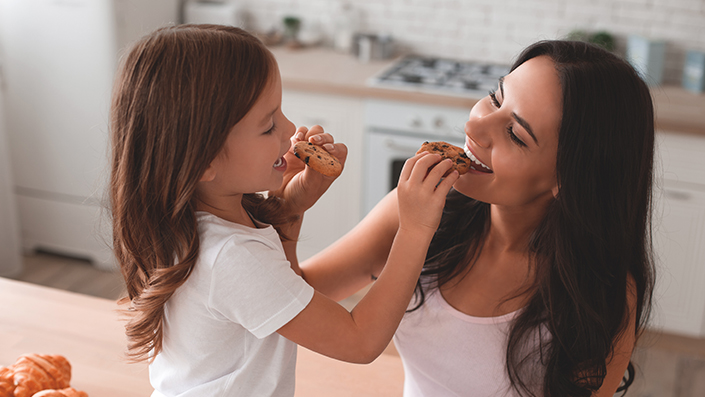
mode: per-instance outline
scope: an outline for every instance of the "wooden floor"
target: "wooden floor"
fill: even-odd
[[[65,257],[44,253],[38,253],[23,256],[23,272],[10,278],[31,283],[113,300],[121,298],[125,293],[124,283],[121,274],[117,271],[113,272],[101,270],[95,267],[88,261]]]
[[[641,339],[633,357],[637,370],[636,381],[627,394],[628,397],[705,397],[705,339],[689,338],[676,335],[647,332]],[[100,270],[94,267],[87,261],[41,253],[24,256],[24,269],[22,273],[12,278],[28,282],[75,292],[115,300],[124,296],[124,283],[119,272],[112,272]],[[340,303],[351,310],[364,293],[364,291]]]

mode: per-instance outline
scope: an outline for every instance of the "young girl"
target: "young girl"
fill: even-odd
[[[237,28],[207,25],[185,25],[158,30],[139,41],[125,57],[115,85],[111,113],[112,154],[111,191],[114,249],[127,285],[130,320],[126,327],[130,354],[135,360],[149,359],[154,396],[292,396],[294,391],[295,343],[337,359],[361,363],[370,362],[386,348],[410,300],[430,241],[440,219],[445,197],[458,173],[442,178],[451,165],[436,155],[419,155],[409,161],[403,169],[398,195],[399,225],[384,271],[366,298],[351,312],[314,290],[298,274],[294,240],[282,240],[272,224],[284,235],[297,236],[301,217],[333,180],[307,168],[289,152],[293,141],[304,139],[319,144],[344,161],[347,149],[318,127],[296,131],[281,111],[281,80],[272,54],[256,38]],[[276,190],[266,199],[256,192]],[[288,183],[280,190],[285,176]]]
[[[417,293],[394,338],[405,367],[404,396],[585,396],[612,397],[617,389],[626,389],[635,376],[629,357],[648,317],[653,280],[653,266],[650,239],[650,211],[654,142],[654,118],[650,91],[631,66],[622,59],[595,46],[579,42],[549,41],[535,44],[525,50],[492,92],[474,106],[465,125],[467,154],[478,164],[477,169],[461,176],[449,194],[440,226],[431,244]],[[401,190],[392,191],[356,228],[323,252],[302,264],[303,276],[312,286],[335,299],[342,299],[362,287],[382,269],[399,224],[397,197]]]

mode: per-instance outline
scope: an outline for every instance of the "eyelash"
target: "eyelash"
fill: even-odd
[[[518,145],[522,147],[526,147],[527,145],[520,139],[514,134],[512,125],[511,125],[507,127],[507,133],[512,141],[513,141]],[[496,91],[494,90],[490,90],[489,92],[489,96],[492,103],[496,108],[500,108],[502,106],[499,102],[496,97]]]
[[[494,107],[495,106],[496,108],[500,108],[501,106],[496,97],[496,91],[494,90],[490,90],[489,92],[489,96]]]
[[[265,130],[264,135],[268,135],[270,134],[275,130],[276,126],[275,124],[272,124],[272,127],[266,131]]]

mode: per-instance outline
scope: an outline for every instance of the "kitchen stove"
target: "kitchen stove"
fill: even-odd
[[[414,55],[410,55],[401,59],[391,66],[369,80],[368,84],[375,87],[437,93],[448,95],[479,98],[486,96],[488,91],[497,88],[498,78],[509,73],[509,66],[503,65],[470,61],[462,61]]]
[[[390,191],[396,187],[401,169],[408,158],[413,156],[424,141],[444,141],[463,147],[465,140],[464,126],[471,109],[409,102],[367,99],[365,109],[365,152],[363,192],[363,214],[367,213]],[[369,80],[368,85],[381,88],[431,93],[477,99],[485,97],[489,91],[497,88],[499,78],[509,73],[509,67],[504,65],[418,56],[411,55],[401,59]]]

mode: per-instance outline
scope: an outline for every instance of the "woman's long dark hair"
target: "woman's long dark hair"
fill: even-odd
[[[126,282],[130,319],[126,327],[128,339],[128,355],[136,361],[158,354],[162,345],[164,305],[178,287],[186,281],[196,263],[199,247],[195,210],[196,186],[207,167],[220,152],[232,127],[246,115],[267,85],[276,68],[273,56],[257,38],[238,28],[213,25],[182,25],[158,30],[138,41],[124,58],[114,86],[110,117],[112,160],[110,182],[110,206],[113,228],[113,249]],[[259,220],[276,225],[287,220],[275,198],[265,199],[256,193],[243,197],[243,206]]]
[[[536,274],[529,303],[513,322],[508,338],[506,361],[508,375],[514,389],[522,395],[535,395],[536,385],[540,385],[544,396],[589,396],[601,386],[606,373],[606,365],[612,357],[615,339],[626,329],[629,316],[628,295],[636,296],[636,337],[640,335],[649,316],[654,277],[651,231],[651,209],[654,142],[654,115],[649,89],[629,64],[619,57],[590,44],[565,41],[543,41],[528,47],[513,64],[512,70],[532,58],[546,54],[553,60],[559,77],[563,95],[563,113],[559,134],[557,161],[558,197],[549,206],[545,217],[531,236],[530,245],[531,262]],[[431,245],[424,271],[416,291],[419,307],[424,301],[424,288],[438,288],[466,272],[480,252],[489,224],[489,205],[450,191],[440,227]],[[633,381],[634,370],[631,362],[619,390],[626,390]],[[536,361],[545,365],[543,382],[531,378]],[[536,340],[536,335],[547,331],[549,336],[540,340],[540,346],[534,351],[526,351]],[[629,277],[633,278],[636,291],[629,289]]]

